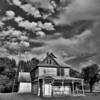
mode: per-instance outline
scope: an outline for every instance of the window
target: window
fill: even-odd
[[[61,68],[61,76],[64,76],[64,68]]]
[[[57,76],[60,76],[60,68],[58,68],[57,71]]]
[[[46,74],[46,70],[44,68],[43,73]]]
[[[64,68],[58,68],[57,71],[57,76],[64,76]]]
[[[52,63],[51,59],[48,59],[47,62],[47,64],[52,64]]]

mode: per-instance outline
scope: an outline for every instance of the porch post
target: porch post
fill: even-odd
[[[74,86],[74,81],[72,81],[72,85],[73,95],[75,95]]]
[[[39,79],[38,80],[38,96],[40,96],[40,90]]]
[[[78,95],[78,86],[76,82],[76,89]]]
[[[53,95],[53,90],[54,80],[53,78],[52,85],[52,97]]]
[[[45,92],[45,88],[44,77],[43,80],[43,97],[45,94],[44,95]]]
[[[84,94],[84,80],[82,80],[82,86],[83,96]]]
[[[64,80],[62,80],[62,93],[64,96],[64,89],[63,91],[64,87]]]

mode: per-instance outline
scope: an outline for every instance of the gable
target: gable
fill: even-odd
[[[44,65],[48,65],[55,66],[59,66],[58,62],[56,62],[56,60],[51,56],[49,55],[39,64]]]

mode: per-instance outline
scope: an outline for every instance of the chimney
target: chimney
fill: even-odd
[[[49,54],[49,52],[47,52],[47,57]]]

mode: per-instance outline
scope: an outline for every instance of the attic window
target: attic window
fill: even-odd
[[[51,59],[48,59],[47,62],[47,64],[52,64],[52,63]]]

